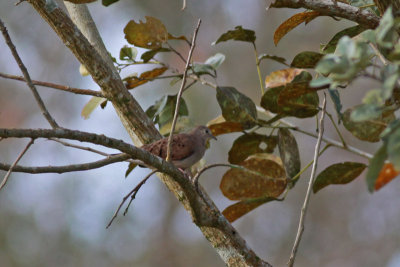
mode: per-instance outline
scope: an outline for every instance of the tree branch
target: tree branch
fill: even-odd
[[[34,139],[31,139],[29,143],[28,143],[24,149],[17,158],[12,165],[9,166],[8,171],[4,177],[1,184],[0,185],[0,190],[5,186],[7,182],[9,177],[13,171],[14,171],[17,166],[17,164],[30,147],[34,142]]]
[[[181,98],[184,90],[187,78],[187,72],[189,68],[190,64],[191,57],[194,50],[197,35],[201,22],[201,20],[199,19],[193,35],[190,49],[186,63],[185,69],[183,75],[181,86],[178,93],[173,119],[167,145],[167,152],[166,161],[170,161],[171,150],[172,142],[172,138],[174,133],[177,120],[179,112]]]
[[[43,115],[52,127],[53,128],[57,128],[59,127],[55,120],[54,119],[50,114],[44,104],[36,88],[33,84],[29,74],[18,53],[15,46],[12,41],[10,36],[9,36],[8,32],[1,19],[0,20],[0,29],[6,42],[10,49],[12,54],[16,61],[24,77],[27,84],[31,90],[37,103],[38,103],[39,107],[42,112]]]
[[[155,169],[154,171],[152,171],[148,174],[145,177],[142,181],[123,198],[117,209],[113,215],[111,219],[106,227],[107,230],[111,225],[114,220],[118,215],[119,212],[123,205],[130,196],[131,196],[131,200],[128,205],[123,215],[125,216],[132,201],[135,197],[140,188],[144,185],[144,184],[153,174],[157,172]]]
[[[86,68],[100,87],[105,97],[111,101],[126,130],[135,141],[134,135],[138,137],[142,143],[148,143],[160,138],[161,135],[136,101],[124,86],[117,72],[104,61],[61,8],[56,7],[52,10],[46,9],[44,0],[27,0],[48,23],[59,36],[67,47],[74,53],[77,58]],[[170,176],[161,175],[161,179],[188,211],[197,225],[225,263],[232,266],[271,266],[256,255],[232,226],[224,217],[205,192],[202,192],[203,198],[197,193],[192,183],[185,178],[182,173],[171,164],[161,160],[148,153],[143,154],[140,149],[128,153],[133,157],[132,152],[146,157],[146,161],[138,158],[147,163],[154,159],[156,165],[148,164],[160,169]]]
[[[321,15],[332,16],[343,18],[357,23],[364,27],[372,29],[376,28],[379,24],[379,17],[366,10],[363,10],[358,8],[338,1],[326,0],[317,0],[319,1],[311,0],[275,0],[275,2],[270,5],[270,7],[277,8],[303,8],[320,12]]]
[[[315,148],[314,154],[313,165],[311,171],[311,173],[307,190],[306,195],[303,206],[301,210],[301,214],[297,233],[289,261],[287,265],[291,267],[293,266],[298,247],[304,230],[304,221],[311,193],[312,188],[316,174],[316,170],[319,156],[319,152],[322,140],[324,129],[324,119],[326,111],[326,94],[324,97],[322,111],[321,116],[319,122],[319,132],[317,142]]]
[[[84,95],[88,95],[100,97],[104,97],[104,96],[101,91],[97,91],[86,89],[75,88],[58,84],[53,83],[34,80],[32,80],[32,84],[46,87],[64,91],[76,94]],[[7,79],[9,79],[21,81],[26,81],[24,77],[2,73],[0,71],[0,77]]]
[[[52,166],[34,167],[30,167],[18,165],[14,165],[14,166],[6,164],[0,163],[0,170],[18,172],[35,174],[42,173],[58,173],[58,174],[70,172],[80,171],[84,171],[98,168],[118,162],[122,162],[132,157],[130,155],[123,153],[118,154],[110,156],[104,159],[88,163],[80,164],[74,164],[62,166]]]

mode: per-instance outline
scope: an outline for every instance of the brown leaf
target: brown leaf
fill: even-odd
[[[232,200],[242,200],[250,198],[269,197],[277,197],[285,190],[287,182],[286,179],[286,175],[280,158],[270,154],[254,154],[240,164],[240,165],[249,170],[244,170],[236,168],[232,168],[225,173],[220,184],[220,188],[223,194],[228,198]]]
[[[277,45],[280,40],[290,31],[299,25],[303,22],[307,23],[314,19],[315,18],[321,15],[321,13],[317,11],[313,11],[309,12],[302,12],[294,15],[280,25],[276,30],[274,34],[274,44]]]
[[[272,201],[276,199],[274,198],[260,198],[262,199],[248,200],[244,200],[236,203],[228,207],[222,212],[229,222],[233,222],[247,213],[253,210],[263,204]]]
[[[381,170],[377,179],[375,183],[375,190],[377,191],[399,175],[400,173],[399,171],[396,171],[392,163],[386,163]]]
[[[128,77],[124,79],[127,89],[131,89],[139,86],[145,83],[146,83],[152,79],[161,75],[168,69],[167,67],[163,67],[161,68],[156,68],[152,70],[144,72],[139,76],[141,77]]]
[[[301,73],[302,71],[301,69],[291,68],[286,68],[288,69],[284,69],[272,72],[267,76],[266,77],[265,82],[265,86],[267,89],[270,88],[281,86],[291,82],[294,78],[295,77]]]
[[[146,22],[139,21],[137,24],[133,19],[128,23],[124,29],[125,37],[128,42],[136,46],[145,48],[152,49],[160,48],[168,39],[168,33],[166,28],[161,21],[154,17],[146,16]]]
[[[241,123],[235,122],[228,122],[224,119],[222,115],[221,115],[207,123],[208,128],[210,129],[214,136],[235,132],[242,132],[244,129]]]

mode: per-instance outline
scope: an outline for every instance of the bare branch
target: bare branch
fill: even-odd
[[[182,81],[181,86],[178,93],[177,98],[174,115],[170,132],[169,139],[168,137],[167,154],[166,161],[170,161],[171,149],[172,143],[172,139],[175,129],[176,123],[178,116],[181,98],[185,87],[187,76],[187,72],[189,68],[191,59],[195,46],[196,39],[199,28],[201,23],[201,19],[199,19],[192,38],[192,41],[185,68]]]
[[[74,164],[62,166],[55,166],[31,167],[16,165],[11,165],[0,163],[0,169],[6,171],[12,169],[13,172],[18,172],[35,174],[42,173],[59,173],[59,174],[63,173],[79,171],[85,171],[94,169],[98,168],[118,162],[122,162],[132,157],[130,155],[123,153],[113,155],[101,160],[96,161],[88,163],[80,164]]]
[[[182,12],[186,7],[186,0],[183,0],[182,10],[181,8]]]
[[[85,95],[89,95],[94,96],[101,97],[105,98],[102,92],[88,89],[83,89],[71,87],[53,83],[34,80],[32,80],[32,84],[46,87],[64,91],[76,94]],[[0,71],[0,77],[8,79],[16,80],[21,81],[26,81],[25,77],[1,73]]]
[[[33,84],[29,74],[18,53],[15,46],[12,41],[4,24],[0,18],[0,29],[6,42],[10,49],[12,54],[24,76],[25,80],[27,84],[31,90],[35,98],[36,102],[37,102],[42,113],[46,119],[53,128],[58,128],[59,126],[49,113],[42,100],[36,88]]]
[[[275,2],[270,5],[270,7],[279,8],[303,8],[320,12],[323,15],[329,16],[333,16],[343,18],[356,22],[362,26],[372,29],[376,28],[379,24],[379,17],[368,11],[337,1],[337,2],[330,0],[321,0],[317,1],[313,0],[275,0]]]
[[[152,175],[158,171],[154,170],[147,175],[145,177],[141,182],[124,197],[121,202],[111,219],[106,228],[107,229],[109,228],[114,220],[117,216],[119,212],[123,205],[130,196],[131,198],[131,199],[123,215],[125,216],[127,213],[130,205],[139,190]]]
[[[30,141],[11,166],[9,166],[8,171],[4,177],[1,184],[0,185],[0,190],[5,186],[7,182],[9,177],[14,170],[17,164],[30,147],[34,142],[34,139],[31,139]]]
[[[316,170],[319,156],[319,152],[322,140],[324,129],[324,119],[326,111],[326,94],[324,97],[322,111],[321,116],[319,122],[319,132],[317,142],[315,148],[314,154],[313,165],[311,171],[311,173],[304,203],[301,210],[301,214],[298,229],[293,247],[289,261],[287,265],[291,267],[293,266],[298,247],[304,230],[304,221],[309,201],[311,194],[312,187],[316,174]]]

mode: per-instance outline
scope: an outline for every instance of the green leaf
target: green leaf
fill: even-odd
[[[349,183],[359,176],[363,172],[366,167],[366,165],[362,163],[350,162],[345,162],[343,163],[338,163],[330,166],[323,171],[317,176],[313,185],[313,192],[316,193],[323,188],[329,185],[334,184],[345,184]]]
[[[351,121],[357,122],[361,122],[374,119],[379,117],[382,113],[382,109],[379,105],[369,104],[361,104],[363,105],[359,105],[352,108],[351,117],[350,116]]]
[[[324,55],[316,52],[309,51],[305,51],[296,55],[290,65],[291,67],[302,68],[314,68],[318,62],[323,56]]]
[[[343,115],[341,111],[342,110],[342,106],[340,98],[339,92],[337,89],[333,89],[329,88],[328,91],[331,98],[334,104],[336,113],[337,113],[339,119],[339,123],[343,118]]]
[[[201,75],[208,74],[212,76],[212,77],[216,77],[216,72],[214,68],[211,65],[202,63],[193,63],[191,68],[195,74],[196,73],[197,75]]]
[[[313,88],[316,88],[330,85],[332,83],[332,79],[331,79],[328,77],[320,76],[310,82],[309,86]]]
[[[216,42],[213,43],[213,45],[217,44],[221,42],[231,40],[249,42],[254,43],[256,39],[255,32],[252,30],[247,29],[243,29],[242,26],[236,26],[234,30],[231,30],[221,35]]]
[[[120,49],[119,59],[122,60],[128,60],[133,61],[135,60],[138,53],[137,49],[135,47],[131,47],[125,46]]]
[[[114,3],[120,1],[118,0],[102,0],[102,5],[106,6],[106,7]]]
[[[394,44],[396,43],[398,36],[396,32],[393,14],[392,13],[392,9],[393,8],[389,7],[381,18],[379,26],[377,27],[375,31],[376,35],[376,39],[379,46],[384,48],[389,49],[393,48]]]
[[[293,116],[299,118],[304,118],[311,117],[315,115],[319,112],[318,107],[319,103],[319,99],[318,94],[314,91],[308,86],[308,82],[299,82],[286,85],[280,93],[277,100],[277,104],[280,110],[280,112],[288,116]]]
[[[389,64],[383,67],[381,75],[383,80],[383,86],[382,97],[385,101],[391,97],[396,84],[400,76],[400,70],[398,65],[393,64]]]
[[[160,128],[171,122],[172,122],[174,114],[175,107],[176,105],[177,95],[167,95],[169,96],[164,96],[146,110],[146,114],[151,118],[154,118],[154,122],[158,124]],[[178,114],[180,116],[188,116],[188,109],[184,99],[181,98],[180,106]]]
[[[170,52],[171,50],[167,48],[164,48],[160,47],[162,48],[158,48],[151,50],[147,51],[141,55],[141,59],[146,63],[152,59],[157,53],[164,52]]]
[[[368,171],[366,175],[366,180],[368,188],[368,189],[371,193],[373,192],[375,187],[375,183],[384,164],[384,163],[388,156],[387,153],[387,147],[386,143],[384,143],[381,148],[377,151],[373,157],[369,162]]]
[[[130,164],[129,162],[128,168],[125,173],[125,179],[133,170],[134,169],[137,167],[137,164],[131,162]]]
[[[229,152],[229,156],[228,161],[233,164],[238,164],[245,160],[248,156],[259,153],[272,153],[277,144],[277,136],[267,136],[254,133],[249,134],[245,134],[236,139],[233,144]]]
[[[343,115],[343,123],[346,129],[352,133],[356,137],[361,140],[371,142],[379,142],[381,134],[385,129],[389,123],[395,119],[393,112],[385,112],[376,118],[372,119],[364,120],[360,122],[353,120],[352,116],[354,108],[357,108],[357,106],[346,110]]]
[[[295,138],[289,130],[284,128],[280,128],[278,132],[278,144],[280,156],[282,160],[287,174],[287,178],[291,179],[300,172],[301,167],[300,156],[298,146]]]
[[[222,111],[222,114],[226,121],[237,122],[241,123],[245,129],[251,128],[255,125],[257,118],[257,114],[256,107],[254,103],[250,98],[236,90],[235,88],[231,87],[217,87],[217,100]]]
[[[84,107],[81,112],[81,116],[85,119],[88,119],[92,112],[102,103],[106,101],[106,99],[99,97],[93,96],[89,101]]]
[[[394,166],[397,171],[399,171],[400,169],[400,128],[397,128],[396,130],[389,135],[387,145],[387,151],[389,160]]]
[[[366,30],[367,29],[359,25],[351,27],[350,27],[343,30],[334,35],[334,37],[322,48],[322,52],[327,53],[332,53],[335,51],[338,41],[344,36],[354,37],[355,36]]]
[[[211,66],[215,71],[225,60],[225,55],[221,53],[216,53],[216,54],[208,58],[204,63]]]
[[[258,58],[259,62],[260,62],[265,59],[269,59],[285,65],[288,65],[286,64],[286,60],[285,58],[273,55],[266,54],[262,54],[258,56]]]

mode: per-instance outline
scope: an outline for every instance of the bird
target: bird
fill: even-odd
[[[174,134],[172,138],[171,145],[171,150],[170,155],[172,163],[183,172],[188,169],[196,163],[201,160],[204,155],[207,148],[208,141],[211,139],[218,139],[214,136],[209,128],[205,126],[197,126],[188,133],[184,133]],[[147,144],[142,146],[141,149],[145,150],[156,156],[166,159],[167,155],[168,137],[166,137],[149,144]]]

